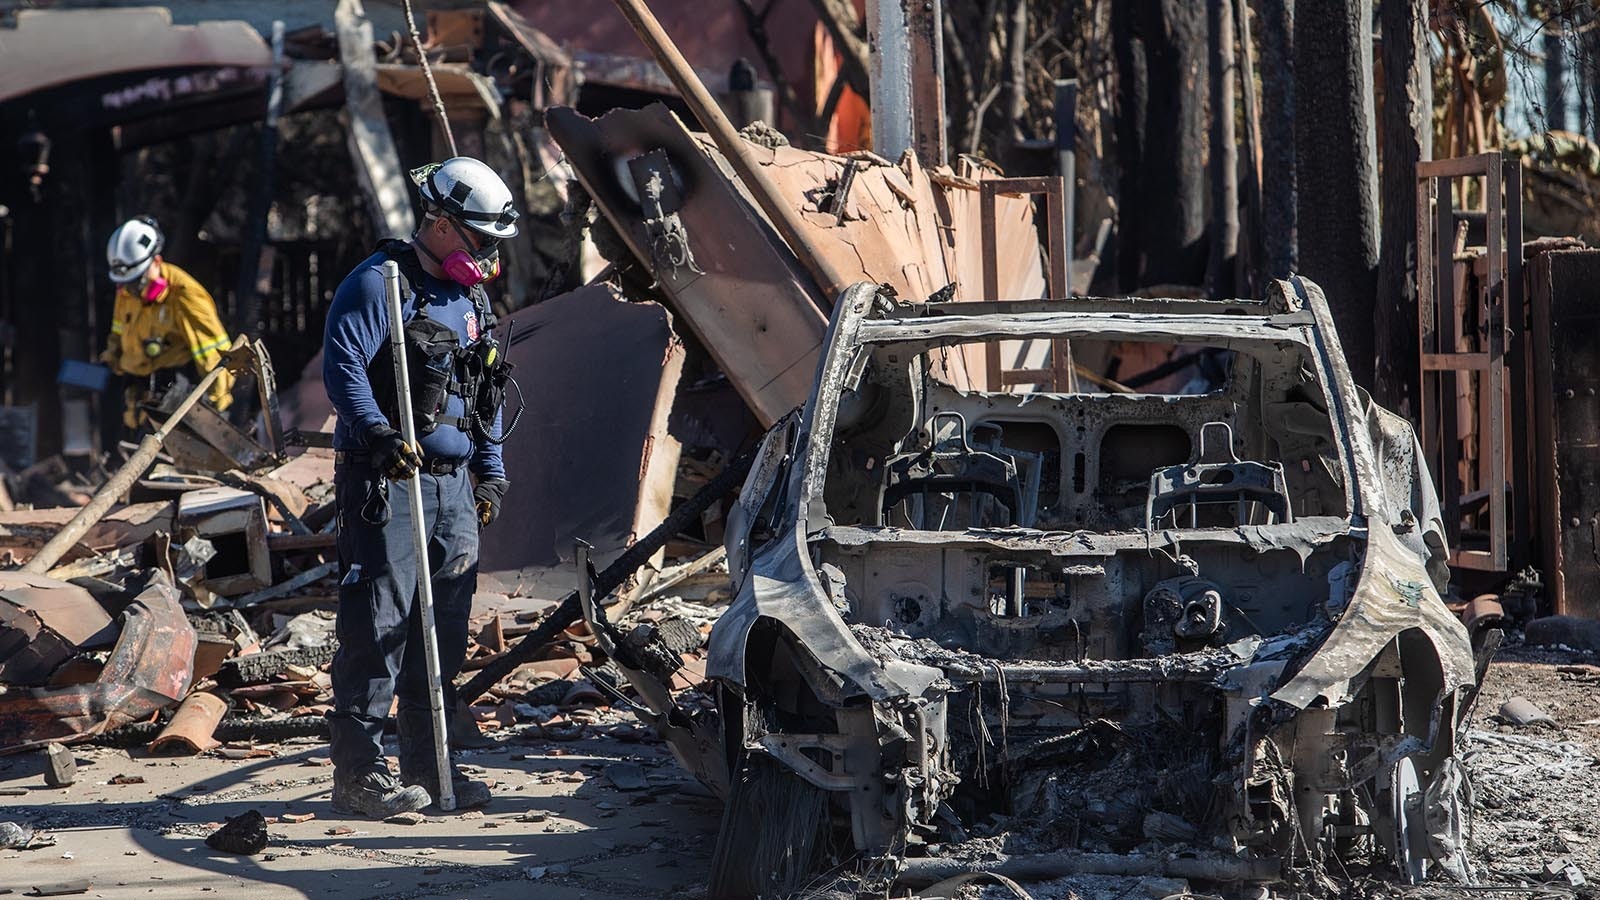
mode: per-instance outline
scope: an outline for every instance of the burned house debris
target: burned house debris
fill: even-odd
[[[1312,178],[1361,136],[1339,135],[1298,161],[1283,93],[1349,61],[1281,40],[1283,29],[1332,28],[1326,9],[1287,22],[1263,4],[927,4],[771,2],[435,3],[381,0],[263,6],[125,8],[68,0],[58,8],[0,12],[0,51],[29,62],[0,72],[0,263],[0,893],[18,864],[44,893],[88,889],[69,848],[121,828],[140,837],[112,861],[191,867],[193,853],[252,855],[262,884],[288,869],[358,875],[360,896],[466,895],[492,886],[673,896],[1098,897],[1374,897],[1537,884],[1577,893],[1600,866],[1585,799],[1600,789],[1593,535],[1591,325],[1598,237],[1592,141],[1572,132],[1503,140],[1493,111],[1516,49],[1486,12],[1392,3],[1344,37],[1383,33],[1383,90],[1343,85],[1383,104],[1382,304],[1358,289],[1377,263],[1346,253],[1380,211],[1348,206],[1370,172],[1358,165],[1336,191]],[[419,220],[401,173],[455,145],[494,168],[527,213],[490,293],[526,423],[503,448],[515,491],[482,548],[457,717],[438,733],[496,797],[483,811],[410,813],[355,828],[330,811],[327,734],[342,539],[317,338],[340,270]],[[95,242],[106,223],[145,209],[167,216],[230,327],[236,406],[221,413],[177,389],[144,405],[152,427],[130,441],[107,425],[117,384],[84,360],[108,309]],[[1416,97],[1396,23],[1442,45],[1452,87],[1430,162],[1407,157]],[[79,35],[138,36],[95,58],[71,47]],[[67,270],[53,309],[24,300]],[[1559,41],[1593,31],[1577,12]],[[1210,114],[1235,108],[1239,135]]]

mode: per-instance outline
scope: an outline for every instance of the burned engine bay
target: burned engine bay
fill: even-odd
[[[902,305],[864,283],[841,296],[809,403],[769,431],[728,523],[728,559],[737,594],[711,634],[707,672],[718,688],[715,715],[691,715],[648,689],[650,718],[686,765],[727,800],[709,897],[787,896],[827,871],[914,888],[963,872],[1169,876],[1242,896],[1281,879],[1314,888],[1328,871],[1363,865],[1413,883],[1436,871],[1470,879],[1462,830],[1464,775],[1454,760],[1455,730],[1478,675],[1469,639],[1440,598],[1448,578],[1439,512],[1408,425],[1354,389],[1318,287],[1294,278],[1263,301],[1096,300]],[[1208,348],[1220,376],[1165,393],[973,389],[983,343],[1032,341],[1153,342]]]

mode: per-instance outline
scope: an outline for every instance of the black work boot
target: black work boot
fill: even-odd
[[[456,809],[467,809],[484,806],[493,798],[488,783],[472,779],[462,773],[452,764],[451,769],[452,774],[451,785],[453,790]],[[439,798],[438,775],[431,770],[424,772],[409,772],[403,770],[401,778],[404,784],[424,790],[436,804]]]
[[[376,819],[384,819],[400,813],[420,810],[431,802],[431,796],[422,788],[402,784],[386,769],[370,769],[354,773],[346,773],[336,769],[332,797],[332,810],[343,815],[358,814]]]
[[[431,711],[401,709],[396,716],[396,727],[399,740],[400,779],[405,785],[422,787],[435,804],[439,798],[439,781],[433,741]],[[488,804],[492,795],[487,783],[471,779],[459,771],[452,760],[450,765],[451,781],[456,809],[468,809]]]

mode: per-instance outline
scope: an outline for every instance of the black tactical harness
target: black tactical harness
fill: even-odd
[[[479,337],[463,348],[454,329],[427,316],[418,287],[425,284],[424,272],[412,246],[403,240],[387,239],[376,248],[399,265],[402,297],[406,298],[404,336],[416,428],[419,435],[429,434],[441,424],[456,427],[477,441],[500,445],[510,436],[522,414],[521,404],[499,438],[492,436],[493,425],[503,403],[508,385],[516,389],[521,400],[520,386],[511,377],[512,367],[492,333],[498,323],[481,284],[467,289],[479,321]],[[398,422],[398,393],[394,382],[393,339],[381,347],[366,370],[380,409],[392,424]],[[444,413],[450,396],[462,399],[463,415],[455,416]]]

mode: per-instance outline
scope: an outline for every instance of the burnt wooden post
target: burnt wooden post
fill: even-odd
[[[1059,173],[1062,178],[1062,210],[1064,241],[1062,262],[1065,270],[1065,293],[1061,296],[1070,296],[1072,292],[1072,265],[1074,256],[1076,173],[1076,113],[1078,90],[1078,79],[1064,79],[1055,81],[1055,141]]]

